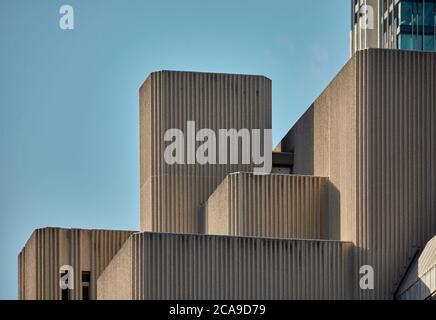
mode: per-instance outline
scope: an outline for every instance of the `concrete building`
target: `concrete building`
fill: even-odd
[[[256,237],[275,237],[293,239],[328,239],[327,232],[327,197],[328,179],[324,177],[284,175],[275,174],[271,175],[254,175],[250,173],[237,173],[228,175],[209,198],[205,206],[204,232],[208,234]]]
[[[229,173],[240,171],[253,171],[253,165],[235,164],[230,164],[230,160],[225,164],[199,164],[191,159],[191,164],[188,158],[189,151],[185,149],[185,164],[169,165],[164,158],[164,150],[168,144],[163,138],[167,130],[175,128],[181,130],[185,135],[186,142],[189,138],[187,125],[188,121],[195,121],[196,130],[207,128],[216,132],[223,129],[272,129],[271,81],[265,77],[241,75],[162,71],[151,74],[140,89],[141,157],[141,231],[158,232],[166,232],[199,233],[198,210],[208,197]],[[196,140],[195,150],[201,144]],[[217,150],[216,159],[220,157],[219,150]],[[231,159],[229,153],[226,159]],[[197,132],[193,132],[194,139]]]
[[[380,48],[425,51],[436,51],[436,0],[352,0],[351,13],[351,19],[350,50],[352,55],[359,50],[370,48]]]
[[[434,197],[436,186],[434,167],[436,160],[436,109],[436,53],[430,53],[393,50],[369,49],[357,53],[353,57],[316,101],[295,125],[281,142],[276,151],[287,151],[295,153],[293,169],[294,174],[329,176],[329,238],[355,243],[355,262],[357,266],[372,265],[376,271],[376,289],[371,291],[358,291],[358,298],[388,299],[392,297],[417,249],[423,247],[428,240],[436,234],[436,204]]]
[[[271,128],[271,80],[261,76],[255,76],[165,71],[152,73],[140,89],[141,185],[140,233],[51,229],[36,230],[19,256],[19,290],[21,299],[221,299],[427,299],[435,297],[436,170],[436,53],[372,48],[357,51],[329,85],[283,138],[272,153],[272,173],[262,175],[254,174],[255,164],[222,164],[190,162],[188,152],[182,154],[184,163],[169,164],[165,156],[169,141],[164,141],[167,131],[175,128],[180,133],[189,132],[188,122],[195,121],[197,129],[267,130]],[[72,266],[76,275],[74,292],[62,292],[59,287],[59,269],[63,264]],[[405,1],[394,1],[387,8],[402,10]],[[181,144],[188,143],[189,137],[184,136]],[[241,146],[239,139],[232,146]],[[223,159],[229,160],[230,152]]]
[[[97,298],[97,279],[118,251],[133,232],[129,231],[65,229],[59,228],[45,228],[35,230],[19,255],[18,262],[18,275],[19,299],[28,300],[93,300]],[[59,284],[61,275],[61,266],[72,266],[74,271],[73,280],[73,290],[62,290]]]
[[[351,299],[353,287],[352,243],[337,241],[302,240],[199,235],[151,233],[137,233],[129,239],[100,277],[98,281],[98,298],[104,300],[132,300],[181,299],[219,300],[310,299]]]

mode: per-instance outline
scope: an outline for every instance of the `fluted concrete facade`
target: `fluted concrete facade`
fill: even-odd
[[[260,237],[298,238],[307,239],[325,239],[327,230],[325,226],[327,217],[327,178],[310,176],[272,175],[255,175],[251,173],[236,173],[228,175],[207,201],[205,207],[205,234]]]
[[[74,270],[74,290],[69,291],[69,300],[82,300],[82,290],[81,275],[83,270],[91,273],[90,282],[89,299],[97,299],[97,279],[124,243],[133,232],[127,231],[87,230],[75,229],[46,228],[35,230],[19,255],[18,261],[19,269],[19,300],[61,300],[61,291],[59,283],[60,277],[60,267],[66,265],[72,266]]]
[[[412,263],[397,292],[396,298],[400,300],[422,300],[429,299],[433,297],[436,298],[436,237],[433,237],[423,249],[418,252],[416,257]]]
[[[130,238],[98,280],[98,299],[124,299],[128,297],[134,299],[222,299],[226,300],[239,299],[351,299],[352,273],[352,244],[347,242],[231,237],[203,235],[139,233]],[[131,276],[130,287],[117,285],[126,282],[125,275]]]
[[[435,97],[436,79],[436,54],[378,49],[370,49],[357,53],[282,141],[276,150],[294,152],[294,173],[325,176],[330,178],[329,197],[330,238],[354,242],[356,246],[355,266],[370,265],[375,269],[375,290],[357,290],[357,297],[364,299],[391,299],[417,248],[423,246],[436,232],[436,174],[435,170],[436,156],[436,101]]]
[[[217,133],[219,129],[271,129],[271,81],[263,76],[255,76],[184,72],[161,71],[152,73],[140,88],[140,105],[141,175],[140,179],[141,195],[141,231],[194,233],[199,232],[198,216],[200,207],[215,189],[229,173],[240,171],[252,171],[254,165],[216,165],[212,164],[202,165],[197,164],[169,165],[164,161],[164,150],[169,143],[164,142],[164,134],[169,129],[180,129],[187,135],[187,121],[195,121],[197,130],[208,128]]]
[[[299,176],[283,175],[255,176],[237,172],[252,171],[253,165],[167,165],[164,161],[164,132],[173,127],[185,132],[188,119],[196,121],[197,129],[268,129],[271,123],[271,82],[263,77],[162,71],[152,74],[141,88],[141,231],[174,232],[179,234],[149,233],[125,234],[115,242],[106,240],[93,252],[94,237],[78,231],[37,230],[19,257],[20,299],[57,299],[60,293],[57,289],[59,263],[71,264],[80,270],[90,267],[96,276],[111,261],[99,278],[96,293],[94,277],[93,298],[114,299],[361,299],[423,298],[434,285],[434,264],[424,263],[426,267],[411,279],[409,267],[417,253],[436,232],[436,53],[431,53],[370,49],[357,52],[332,82],[277,146],[277,172],[290,171]],[[365,265],[371,265],[375,271],[374,291],[359,288],[359,268]],[[333,241],[283,239],[290,237],[329,239]],[[210,235],[189,235],[201,231]],[[80,300],[80,293],[72,297]]]

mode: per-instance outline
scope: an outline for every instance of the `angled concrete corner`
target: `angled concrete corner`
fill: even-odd
[[[140,180],[141,194],[141,231],[195,233],[199,232],[198,210],[228,173],[240,171],[252,171],[254,165],[230,165],[201,164],[169,165],[164,161],[164,151],[169,142],[164,142],[164,134],[169,129],[178,129],[187,134],[187,121],[195,121],[197,130],[208,128],[217,133],[219,129],[272,129],[271,112],[271,82],[268,78],[261,76],[165,71],[151,73],[140,90],[140,138],[141,176]]]
[[[228,175],[225,179],[209,198],[205,205],[205,234],[240,236],[259,237],[296,238],[307,239],[326,239],[327,235],[326,221],[327,217],[327,178],[310,176],[278,175],[255,175],[251,173],[236,173]]]
[[[397,291],[396,299],[403,300],[417,300],[436,299],[436,236],[430,240],[422,250],[418,251],[409,268]]]
[[[189,299],[203,300],[222,299],[226,300],[241,299],[265,300],[270,299],[352,299],[354,281],[352,271],[352,243],[335,241],[232,237],[220,236],[180,234],[146,233],[139,233],[131,236],[115,259],[111,262],[98,280],[99,299],[126,299],[132,292],[132,299],[147,300],[165,299],[169,300],[178,299],[182,300]]]
[[[133,300],[133,286],[135,285],[133,281],[133,271],[132,242],[129,238],[125,243],[98,278],[97,283],[97,300]]]

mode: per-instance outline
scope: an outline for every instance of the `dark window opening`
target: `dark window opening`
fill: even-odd
[[[61,299],[64,300],[69,300],[69,289],[62,289],[62,295]]]
[[[67,288],[63,289],[61,289],[61,300],[69,300],[69,289]],[[63,271],[61,274],[61,278],[67,275],[68,273],[68,271]],[[66,283],[66,285],[69,285],[69,283]]]
[[[89,300],[90,298],[90,289],[91,273],[88,271],[82,271],[81,279],[82,281],[82,300]]]
[[[89,286],[82,286],[82,300],[89,300]]]
[[[88,282],[89,284],[90,280],[91,275],[89,271],[82,271],[82,283],[84,282]]]

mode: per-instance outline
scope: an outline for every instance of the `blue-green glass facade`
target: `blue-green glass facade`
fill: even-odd
[[[360,50],[368,48],[378,48],[436,52],[436,0],[351,0],[351,16],[350,49],[351,55]]]
[[[396,46],[398,49],[424,51],[436,51],[436,0],[402,0],[394,4],[394,14],[398,16],[398,20],[392,20],[392,22],[398,22],[394,25],[397,29],[397,33]],[[389,14],[389,7],[384,15]],[[389,0],[383,2],[388,4]]]

